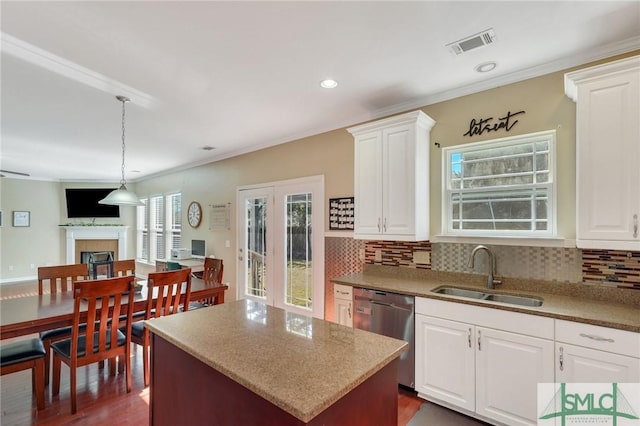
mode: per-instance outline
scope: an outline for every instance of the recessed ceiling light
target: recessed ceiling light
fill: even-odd
[[[479,65],[475,67],[475,71],[481,73],[489,72],[495,69],[498,63],[494,62],[487,62]]]
[[[338,83],[337,81],[330,79],[325,79],[320,82],[320,86],[324,88],[329,89],[337,87]]]

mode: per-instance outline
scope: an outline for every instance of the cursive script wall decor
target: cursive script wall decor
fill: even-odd
[[[492,123],[493,117],[485,118],[481,118],[477,122],[475,118],[470,121],[469,126],[469,130],[462,136],[471,136],[480,135],[486,132],[496,131],[504,128],[508,133],[518,122],[518,120],[511,120],[516,116],[520,114],[525,114],[524,110],[513,113],[507,112],[506,116],[498,118],[498,122]]]

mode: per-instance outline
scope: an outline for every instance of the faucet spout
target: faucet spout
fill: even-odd
[[[469,259],[468,266],[470,268],[474,268],[474,264],[475,258],[476,253],[480,251],[486,251],[488,258],[488,269],[487,288],[494,289],[496,284],[501,284],[501,281],[494,278],[495,270],[495,258],[491,250],[487,247],[483,245],[477,245],[472,251]]]

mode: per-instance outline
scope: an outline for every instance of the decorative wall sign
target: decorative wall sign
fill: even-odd
[[[513,120],[514,117],[520,114],[525,114],[524,110],[512,113],[509,110],[506,115],[497,119],[499,122],[492,122],[493,117],[485,118],[481,118],[477,122],[475,118],[470,121],[469,126],[469,130],[462,136],[473,136],[503,129],[508,132],[518,123],[518,120]]]
[[[231,202],[226,204],[213,204],[209,205],[211,210],[210,211],[210,218],[209,229],[212,231],[221,231],[230,230],[230,218]]]
[[[354,230],[354,197],[344,197],[342,198],[333,198],[329,199],[329,230]]]

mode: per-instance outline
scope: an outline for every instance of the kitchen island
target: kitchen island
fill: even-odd
[[[362,424],[397,425],[397,357],[408,347],[405,342],[286,311],[248,300],[233,302],[147,321],[144,325],[152,331],[150,410],[150,423],[154,425],[175,424],[266,424],[280,425],[327,424]]]

